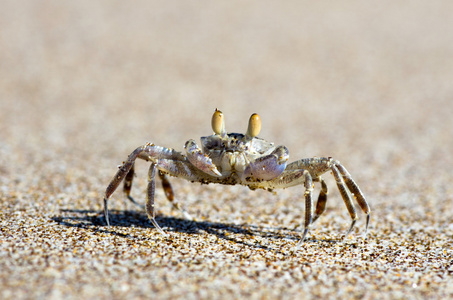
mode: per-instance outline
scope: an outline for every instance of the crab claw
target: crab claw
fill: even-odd
[[[289,155],[287,148],[283,146],[278,146],[271,154],[258,158],[254,162],[249,164],[244,171],[243,177],[253,177],[260,180],[271,180],[277,177],[282,174],[286,167],[287,162]]]
[[[184,147],[186,151],[187,158],[195,167],[204,172],[212,176],[221,177],[222,175],[212,161],[207,155],[203,153],[194,140],[190,140],[186,142]]]

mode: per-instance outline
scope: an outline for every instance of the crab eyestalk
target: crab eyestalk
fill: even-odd
[[[224,136],[226,134],[225,127],[225,123],[223,114],[220,110],[216,109],[212,117],[212,121],[211,122],[212,128],[215,134],[218,135]]]
[[[261,129],[261,120],[258,114],[254,113],[255,114],[252,114],[249,120],[248,128],[247,131],[246,136],[252,138],[256,137],[259,133]]]

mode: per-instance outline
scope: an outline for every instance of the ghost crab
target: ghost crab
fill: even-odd
[[[370,208],[363,194],[346,169],[336,160],[330,157],[318,157],[301,159],[288,164],[289,152],[285,146],[276,146],[272,143],[257,137],[261,128],[261,120],[258,114],[253,114],[250,118],[246,134],[232,133],[226,133],[223,113],[216,109],[212,117],[213,136],[201,137],[201,149],[192,138],[184,144],[185,154],[178,152],[171,148],[167,148],[148,143],[135,149],[121,166],[106,189],[104,200],[104,212],[107,224],[110,227],[108,211],[108,200],[124,178],[124,190],[128,199],[137,204],[130,194],[134,172],[134,165],[137,158],[151,162],[148,175],[147,197],[145,207],[149,219],[159,232],[164,233],[155,220],[154,200],[156,171],[158,171],[167,199],[189,219],[191,218],[179,205],[175,200],[172,188],[168,180],[167,175],[183,178],[191,182],[214,183],[229,185],[241,184],[247,186],[251,189],[265,189],[271,191],[275,189],[303,185],[305,189],[305,217],[304,230],[299,245],[305,240],[310,226],[325,210],[328,191],[327,186],[321,175],[329,171],[333,174],[338,188],[351,217],[352,221],[346,236],[351,232],[358,218],[353,201],[354,197],[366,216],[366,231],[370,220]],[[312,196],[315,182],[319,182],[322,187],[314,210]]]

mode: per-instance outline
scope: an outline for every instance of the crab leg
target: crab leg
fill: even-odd
[[[139,154],[139,153],[136,148],[136,150],[128,157],[128,160],[121,165],[119,169],[115,175],[110,182],[106,190],[104,198],[104,215],[106,220],[107,226],[110,226],[108,210],[108,200],[113,193],[121,182],[126,176],[133,167],[136,158]]]
[[[169,159],[160,159],[155,163],[153,162],[150,167],[148,175],[148,181],[147,196],[145,208],[149,219],[159,232],[164,233],[160,226],[158,224],[155,219],[154,201],[155,191],[155,176],[156,170],[159,170],[159,175],[162,180],[162,184],[167,198],[173,205],[173,206],[182,211],[186,218],[191,220],[192,218],[188,213],[180,208],[178,202],[174,201],[174,193],[166,175],[167,174],[183,178],[190,181],[199,181],[201,177],[200,176],[201,172],[197,172],[197,170],[193,165],[186,161],[173,160]],[[205,176],[208,177],[207,173]]]
[[[167,176],[161,171],[158,172],[158,173],[161,180],[165,195],[172,205],[175,208],[182,212],[186,219],[191,220],[193,220],[192,216],[180,206],[179,202],[174,198],[174,193],[171,185],[169,181]]]
[[[313,222],[324,209],[327,198],[327,187],[322,179],[318,179],[321,181],[322,189],[318,200],[316,212],[317,214],[314,219],[314,210],[312,197],[313,191],[313,180],[312,176],[308,170],[300,169],[285,170],[281,175],[274,179],[269,181],[259,182],[256,187],[251,185],[251,188],[265,188],[270,189],[291,187],[296,185],[303,184],[305,188],[304,196],[305,200],[305,214],[304,231],[302,237],[297,246],[298,248],[303,243],[308,233],[310,226]]]
[[[110,226],[108,210],[108,200],[118,187],[122,180],[126,178],[124,185],[124,190],[129,199],[133,202],[136,203],[130,195],[129,195],[132,184],[132,180],[134,172],[134,164],[136,159],[139,158],[149,161],[155,161],[162,158],[169,159],[176,161],[180,161],[185,160],[185,157],[176,151],[170,148],[165,148],[149,143],[137,148],[129,155],[127,159],[119,168],[119,169],[115,175],[111,180],[105,192],[104,201],[104,215],[108,226]]]
[[[164,232],[158,224],[155,219],[154,203],[155,187],[155,182],[156,164],[152,163],[149,170],[148,175],[147,197],[145,206],[148,217],[152,223],[160,233],[164,234]]]
[[[136,205],[142,208],[144,208],[144,206],[135,201],[135,200],[130,194],[131,189],[133,180],[135,173],[135,162],[125,177],[124,180],[123,190],[129,200]]]
[[[157,163],[157,168],[164,173],[172,176],[182,178],[189,181],[194,182],[214,182],[215,178],[219,177],[212,176],[206,173],[202,172],[188,161],[177,161],[169,159],[159,159]]]
[[[332,165],[331,169],[335,178],[337,185],[338,188],[342,197],[351,217],[352,221],[351,225],[346,234],[345,237],[349,236],[348,235],[352,230],[358,218],[356,210],[354,206],[352,197],[350,193],[350,192],[345,184],[343,179],[336,165]]]
[[[352,222],[345,236],[346,237],[352,230],[358,218],[358,217],[353,201],[354,197],[362,210],[367,215],[365,235],[369,224],[371,210],[363,194],[346,169],[337,161],[329,157],[316,157],[312,158],[303,159],[290,163],[286,168],[282,175],[266,183],[261,183],[259,187],[271,188],[284,188],[304,183],[307,192],[307,175],[303,176],[305,181],[302,182],[299,175],[301,171],[305,171],[309,172],[314,181],[320,181],[321,185],[321,189],[312,221],[310,221],[310,214],[306,212],[310,209],[306,196],[306,206],[305,227],[302,242],[308,232],[307,224],[309,225],[317,219],[324,211],[326,206],[328,190],[327,186],[320,175],[330,170],[333,174],[338,188],[345,204],[351,217]]]
[[[306,169],[302,172],[305,179],[304,185],[305,189],[304,197],[305,195],[305,218],[304,231],[302,237],[297,246],[301,246],[300,245],[305,239],[308,232],[310,226],[313,220],[313,204],[312,199],[313,187],[313,183],[312,178],[310,174]]]
[[[328,192],[328,188],[324,180],[320,177],[318,177],[319,182],[320,180],[321,185],[321,189],[320,193],[318,197],[315,214],[313,220],[314,223],[325,210],[326,206]]]
[[[367,216],[366,223],[366,227],[365,236],[367,232],[370,219],[370,214],[371,210],[363,194],[358,186],[352,178],[348,171],[340,164],[335,165],[342,176],[346,185],[351,193],[353,193],[353,194],[355,198],[362,210]]]

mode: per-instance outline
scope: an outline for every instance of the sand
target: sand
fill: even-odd
[[[409,3],[341,1],[332,2],[290,1],[279,4],[273,1],[183,2],[155,1],[1,1],[0,20],[0,299],[226,299],[239,298],[262,299],[446,299],[453,298],[453,132],[453,36],[452,1],[413,1]],[[291,160],[317,156],[331,156],[343,163],[364,192],[372,210],[368,234],[365,239],[365,215],[359,211],[359,221],[349,237],[343,238],[351,221],[331,174],[324,176],[330,191],[326,211],[312,226],[306,242],[297,250],[304,217],[303,186],[271,192],[238,186],[202,185],[171,177],[176,198],[195,220],[186,220],[179,210],[172,209],[157,181],[156,199],[157,221],[167,234],[158,233],[147,219],[146,212],[126,200],[120,188],[109,201],[112,227],[106,227],[102,199],[107,185],[121,163],[133,149],[147,142],[182,150],[185,141],[212,134],[210,119],[215,107],[224,111],[227,131],[245,132],[250,114],[259,113],[263,122],[260,137],[289,147]],[[140,204],[145,201],[148,162],[139,161],[132,194]]]

